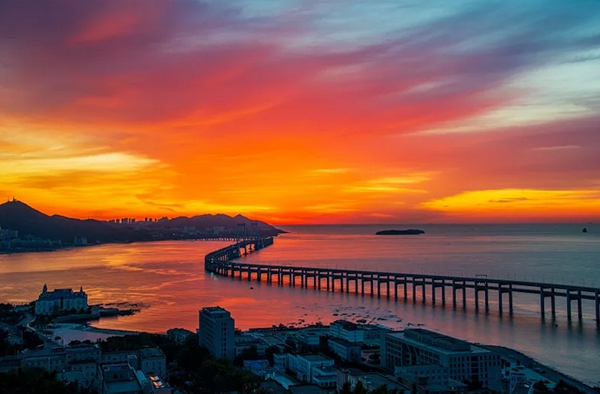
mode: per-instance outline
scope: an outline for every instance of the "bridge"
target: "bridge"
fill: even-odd
[[[485,313],[490,311],[490,296],[496,295],[498,312],[502,315],[506,306],[511,316],[514,309],[513,294],[518,293],[538,295],[542,320],[546,317],[548,299],[552,318],[556,317],[557,298],[565,298],[567,321],[572,322],[572,305],[576,302],[577,316],[581,322],[583,315],[583,301],[594,301],[596,325],[600,328],[600,288],[572,285],[487,278],[484,274],[473,277],[383,272],[375,271],[325,268],[298,267],[279,265],[253,264],[235,261],[235,259],[273,244],[273,237],[254,237],[246,239],[242,239],[231,245],[205,255],[205,270],[218,275],[242,279],[264,281],[269,284],[296,286],[320,290],[344,292],[406,300],[410,297],[416,303],[419,289],[421,299],[425,303],[428,293],[432,304],[440,303],[444,306],[450,301],[455,309],[458,303],[462,303],[462,308],[467,309],[467,290],[474,295],[474,304],[476,312],[485,307]]]

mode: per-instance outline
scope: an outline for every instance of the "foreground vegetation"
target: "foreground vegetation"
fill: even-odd
[[[0,393],[7,394],[32,394],[36,393],[53,394],[93,394],[90,391],[78,388],[76,383],[66,384],[56,379],[56,373],[47,371],[40,368],[19,368],[10,372],[0,373]]]

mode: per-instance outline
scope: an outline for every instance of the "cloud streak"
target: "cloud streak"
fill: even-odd
[[[114,210],[95,196],[104,186],[105,196],[118,191],[110,184],[115,178],[136,180],[142,190],[124,191],[118,199],[126,211],[156,213],[216,209],[230,213],[237,211],[283,221],[373,221],[411,217],[417,220],[445,220],[444,212],[424,203],[479,190],[587,190],[598,186],[597,108],[600,103],[600,5],[595,2],[562,3],[501,1],[418,2],[410,0],[398,2],[326,1],[224,2],[181,0],[170,2],[152,0],[143,4],[93,0],[80,3],[25,1],[0,3],[0,165],[11,170],[0,177],[25,201],[42,189],[34,185],[46,184],[53,191],[35,198],[43,206],[61,196]],[[73,187],[63,194],[65,173],[91,171],[98,180],[97,188]],[[584,203],[579,210],[598,214]],[[422,174],[407,178],[396,174]],[[82,213],[84,203],[73,209]]]

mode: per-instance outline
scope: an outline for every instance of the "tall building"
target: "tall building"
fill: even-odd
[[[484,387],[493,390],[501,390],[501,360],[498,354],[465,341],[427,330],[421,329],[407,329],[401,332],[396,332],[385,335],[381,355],[382,365],[390,371],[403,372],[401,367],[416,366],[411,369],[412,373],[424,372],[426,377],[429,372],[437,369],[432,369],[428,366],[439,366],[445,368],[448,378],[461,382],[479,382]]]
[[[199,313],[199,345],[206,347],[213,356],[233,360],[234,358],[234,320],[228,311],[218,306],[214,307],[205,307]]]

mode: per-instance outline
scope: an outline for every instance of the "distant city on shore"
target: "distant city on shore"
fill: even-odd
[[[20,201],[14,199],[0,205],[0,253],[8,253],[55,250],[67,247],[115,243],[141,242],[166,240],[227,239],[256,235],[274,236],[284,232],[264,222],[252,220],[241,215],[234,217],[222,214],[207,214],[193,217],[157,218],[146,218],[139,220],[132,218],[123,218],[101,221],[92,219],[80,220],[57,215],[49,216]]]

